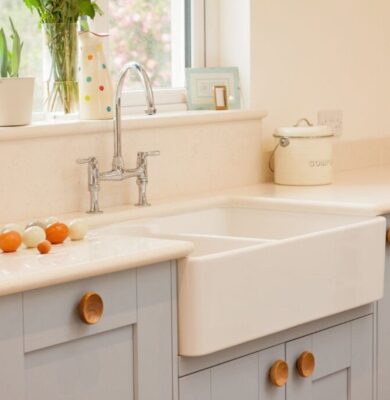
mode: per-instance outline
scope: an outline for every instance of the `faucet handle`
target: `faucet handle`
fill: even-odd
[[[90,157],[86,158],[80,158],[75,161],[79,164],[88,164],[96,166],[97,164],[97,158],[95,157]]]
[[[139,190],[139,198],[138,203],[134,204],[138,207],[150,206],[147,200],[147,195],[148,173],[148,167],[147,158],[150,156],[159,156],[161,151],[150,151],[148,152],[137,152],[137,168],[141,168],[141,175],[139,175],[137,179],[137,183]]]
[[[146,158],[150,156],[160,156],[160,151],[157,150],[157,151],[140,152],[138,152],[138,157]]]
[[[160,155],[160,151],[150,151],[148,152],[138,152],[137,155],[137,166],[139,166],[143,164],[145,164],[145,168],[146,168],[147,160],[148,157],[153,156],[158,156]]]
[[[88,164],[88,189],[90,193],[90,210],[86,213],[95,214],[101,213],[99,205],[99,193],[100,189],[99,178],[100,178],[99,165],[98,161],[96,157],[90,157],[88,158],[82,158],[75,160],[79,164]]]

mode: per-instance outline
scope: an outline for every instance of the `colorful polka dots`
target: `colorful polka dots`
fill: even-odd
[[[113,104],[113,92],[109,70],[109,65],[104,56],[104,46],[101,42],[97,44],[95,40],[90,43],[88,41],[88,46],[83,44],[84,48],[81,53],[80,62],[81,68],[80,81],[80,114],[81,118],[107,119],[112,119],[115,110]],[[86,34],[85,40],[89,39]]]

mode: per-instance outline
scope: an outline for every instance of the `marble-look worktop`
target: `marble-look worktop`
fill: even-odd
[[[283,210],[304,210],[310,212],[337,213],[370,216],[382,215],[390,212],[390,166],[347,171],[337,175],[332,185],[317,187],[296,187],[278,186],[271,183],[267,183],[184,198],[171,199],[158,202],[151,207],[142,209],[131,206],[105,210],[104,214],[90,216],[84,213],[70,214],[59,217],[65,221],[78,217],[85,217],[91,229],[86,240],[78,243],[68,242],[62,246],[55,246],[49,255],[38,255],[36,250],[22,250],[14,254],[0,254],[0,295],[4,295],[122,270],[144,266],[168,260],[180,259],[189,255],[193,248],[193,243],[180,241],[117,235],[106,236],[102,231],[96,228],[122,222],[191,211],[207,207],[226,205],[235,206],[245,201],[245,206]]]
[[[120,235],[105,235],[99,232],[91,231],[83,241],[77,242],[66,241],[63,245],[54,246],[49,255],[39,255],[36,249],[22,249],[16,253],[0,254],[0,296],[34,289],[119,271],[150,265],[187,256],[194,248],[191,242],[176,241]]]
[[[345,171],[335,175],[333,184],[321,186],[283,186],[270,183],[261,183],[256,185],[239,187],[232,189],[212,192],[195,196],[190,196],[166,199],[154,202],[152,207],[146,208],[139,208],[131,206],[126,206],[107,209],[103,214],[95,215],[88,215],[82,212],[63,216],[65,220],[73,218],[87,218],[90,226],[100,226],[135,219],[141,219],[172,214],[189,211],[211,206],[239,204],[243,198],[247,204],[249,200],[257,207],[295,211],[296,210],[314,211],[329,213],[341,213],[365,216],[375,216],[390,213],[390,165]]]
[[[302,207],[307,210],[319,210],[322,212],[340,212],[352,214],[359,214],[369,216],[383,215],[390,212],[390,165],[385,166],[365,168],[346,171],[337,174],[332,185],[305,187],[283,186],[267,183],[245,189],[245,195],[279,203],[298,207]],[[240,194],[241,190],[232,191],[232,194]]]

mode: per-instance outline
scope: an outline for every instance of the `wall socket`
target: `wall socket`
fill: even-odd
[[[322,110],[318,112],[318,123],[319,125],[323,125],[331,127],[332,131],[335,136],[341,136],[343,132],[343,111],[341,110]]]

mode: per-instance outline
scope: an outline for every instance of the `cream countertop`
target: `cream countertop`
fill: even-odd
[[[90,277],[153,264],[185,257],[193,250],[192,242],[175,241],[119,235],[102,235],[101,233],[91,231],[85,240],[78,242],[67,241],[62,245],[53,246],[52,251],[47,255],[39,255],[36,249],[22,249],[16,253],[0,254],[0,296],[58,284]]]
[[[192,243],[121,235],[105,235],[93,228],[136,219],[140,219],[189,211],[212,206],[225,205],[237,205],[244,200],[255,207],[267,208],[279,210],[301,210],[326,213],[340,213],[369,216],[382,215],[390,212],[390,166],[343,172],[336,177],[333,185],[318,187],[295,187],[279,186],[269,183],[246,187],[189,198],[161,201],[149,208],[141,209],[133,207],[124,207],[108,210],[103,215],[89,216],[83,213],[62,216],[63,220],[67,221],[75,217],[85,217],[92,229],[87,239],[81,242],[68,242],[63,246],[55,246],[51,254],[43,256],[38,255],[36,250],[22,250],[17,253],[0,255],[0,295],[4,295],[84,278],[152,264],[164,261],[182,258],[190,254],[193,248]]]
[[[356,214],[368,216],[384,215],[390,212],[390,165],[387,166],[375,167],[345,171],[336,175],[332,185],[306,187],[282,186],[271,183],[267,183],[255,186],[249,187],[244,190],[238,189],[231,191],[231,194],[240,196],[241,192],[248,196],[267,202],[275,202],[283,206],[302,209],[325,212],[336,213]]]
[[[390,165],[386,166],[352,170],[337,174],[332,185],[305,187],[276,185],[272,183],[267,183],[204,194],[198,196],[184,197],[153,202],[153,206],[149,208],[138,208],[131,206],[118,207],[105,210],[103,214],[92,216],[82,213],[63,215],[64,220],[81,217],[86,218],[91,226],[100,226],[135,219],[141,219],[189,211],[201,208],[226,204],[239,204],[241,199],[249,200],[258,207],[293,211],[300,210],[327,213],[341,213],[368,216],[384,215],[390,212]]]

